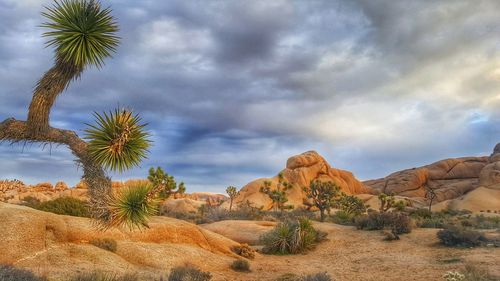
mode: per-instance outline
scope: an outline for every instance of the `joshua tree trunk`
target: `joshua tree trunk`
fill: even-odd
[[[233,199],[231,196],[230,201],[230,205],[229,210],[231,213],[233,203]]]
[[[325,210],[324,208],[320,208],[320,221],[323,222],[324,222],[325,216]]]
[[[87,149],[87,143],[78,137],[74,131],[58,129],[49,127],[44,134],[33,135],[28,126],[27,122],[15,120],[11,118],[0,123],[0,141],[9,141],[13,143],[20,142],[31,142],[54,143],[67,145],[78,159],[78,161],[83,167],[84,173],[83,178],[88,185],[92,216],[104,225],[111,219],[111,215],[108,204],[111,194],[111,181],[100,166],[95,164],[92,160]]]
[[[71,80],[76,78],[81,74],[82,69],[69,62],[65,62],[63,59],[59,58],[51,69],[45,73],[43,77],[38,82],[33,94],[33,97],[29,109],[27,123],[29,135],[33,137],[39,136],[47,133],[49,129],[49,119],[50,111],[58,95],[65,90]]]

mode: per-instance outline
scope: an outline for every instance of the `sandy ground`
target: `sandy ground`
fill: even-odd
[[[260,255],[251,262],[252,273],[236,273],[229,271],[224,273],[225,277],[217,280],[273,280],[284,273],[307,274],[327,271],[336,281],[367,280],[379,281],[384,280],[390,281],[427,280],[443,280],[442,276],[446,271],[463,269],[465,262],[471,262],[483,268],[488,268],[492,274],[500,275],[500,248],[480,248],[468,249],[448,248],[439,245],[436,236],[437,229],[416,229],[411,234],[403,235],[400,241],[387,242],[382,240],[384,236],[380,231],[358,231],[351,227],[342,226],[329,223],[315,223],[318,228],[329,233],[329,240],[320,244],[312,251],[303,255],[278,256]]]

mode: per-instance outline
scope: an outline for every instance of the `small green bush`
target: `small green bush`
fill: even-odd
[[[458,226],[448,226],[444,229],[438,231],[437,236],[441,243],[446,246],[459,247],[473,247],[480,246],[483,242],[487,242],[487,240],[483,234],[477,231]]]
[[[71,197],[62,197],[49,201],[43,202],[35,206],[36,209],[47,212],[55,213],[55,214],[72,216],[81,217],[90,217],[90,213],[88,204],[84,201]]]
[[[96,272],[85,273],[81,273],[71,278],[70,281],[139,281],[138,277],[134,274],[127,274],[122,276],[118,276],[117,274],[94,271]]]
[[[264,246],[262,252],[269,254],[295,254],[307,251],[326,236],[325,234],[314,229],[310,220],[306,218],[301,218],[294,221],[287,221],[279,223],[273,230],[265,234],[261,237],[261,241]]]
[[[355,216],[342,210],[340,210],[334,213],[331,217],[331,219],[334,223],[342,225],[355,225]]]
[[[30,271],[14,267],[15,266],[7,265],[1,265],[0,263],[0,280],[3,281],[44,281],[47,279],[40,277],[38,277]]]
[[[186,266],[181,266],[173,268],[168,278],[168,281],[207,281],[211,280],[212,276],[209,272],[204,272],[195,267],[191,265],[184,265]]]
[[[231,268],[236,271],[243,272],[250,272],[250,265],[248,261],[243,259],[237,259],[231,264]]]
[[[320,273],[319,273],[301,276],[292,273],[288,273],[280,276],[274,281],[331,281],[333,280],[328,273],[324,272]]]
[[[117,249],[117,243],[114,239],[106,238],[95,238],[97,239],[92,239],[89,243],[95,246],[108,251],[115,253]]]
[[[307,275],[302,278],[301,281],[332,281],[332,279],[328,273],[324,272],[322,273],[318,273],[310,275]]]

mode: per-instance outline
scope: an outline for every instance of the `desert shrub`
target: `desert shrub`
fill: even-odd
[[[261,241],[264,246],[263,251],[264,253],[273,254],[297,254],[306,251],[311,248],[325,237],[325,234],[314,229],[309,219],[305,218],[302,218],[294,221],[285,221],[280,223],[271,231],[265,234],[261,237]]]
[[[300,281],[301,279],[302,278],[298,275],[293,273],[287,273],[278,277],[275,281]]]
[[[332,279],[328,273],[324,272],[320,273],[319,273],[308,275],[305,276],[300,279],[302,281],[332,281]]]
[[[441,243],[446,246],[469,247],[473,247],[480,246],[482,243],[488,241],[483,234],[477,231],[458,226],[448,226],[444,229],[438,231],[437,236]]]
[[[359,215],[365,212],[367,208],[363,201],[359,198],[355,196],[351,195],[342,194],[340,198],[337,203],[339,209],[345,213],[354,216]]]
[[[483,269],[478,267],[473,264],[467,263],[465,267],[463,274],[465,277],[464,281],[496,281],[500,280],[499,276],[493,276],[487,271],[489,270]]]
[[[332,215],[330,219],[335,223],[337,224],[344,225],[355,225],[355,216],[342,210],[339,210]]]
[[[500,217],[496,216],[489,217],[482,215],[478,215],[468,219],[467,221],[473,228],[482,229],[495,229],[500,228]]]
[[[112,273],[108,273],[96,271],[95,272],[91,272],[81,273],[74,276],[69,280],[72,281],[139,281],[138,277],[134,274],[127,274],[120,276],[116,274]]]
[[[80,217],[90,217],[90,213],[88,204],[84,201],[71,197],[61,197],[56,199],[40,203],[35,208],[42,211],[49,212],[61,215],[64,215]]]
[[[117,249],[117,243],[114,239],[106,238],[95,238],[97,239],[92,239],[89,243],[95,246],[100,248],[114,253]]]
[[[367,215],[359,216],[355,219],[355,224],[358,229],[369,230],[381,230],[386,228],[390,228],[392,232],[396,235],[406,233],[410,233],[412,228],[413,223],[408,215],[404,213],[400,212],[372,212]]]
[[[14,267],[15,266],[7,265],[1,265],[0,263],[0,280],[3,281],[43,281],[47,279],[40,277],[38,277],[30,271]]]
[[[236,271],[243,272],[249,272],[250,270],[250,264],[247,260],[241,259],[237,259],[231,264],[231,268]]]
[[[320,273],[312,274],[301,276],[291,273],[284,274],[277,278],[275,281],[331,281],[333,280],[328,273],[324,272]]]
[[[238,255],[249,259],[254,259],[255,255],[255,252],[248,244],[245,243],[235,246],[232,247],[231,250]]]
[[[458,272],[452,272],[450,271],[443,275],[443,279],[446,281],[461,281],[465,280],[465,275],[462,274]]]
[[[173,268],[168,278],[168,281],[207,281],[211,280],[212,276],[209,272],[204,272],[197,268],[191,265],[184,265],[186,266],[181,266]]]
[[[21,203],[22,205],[30,207],[35,209],[39,206],[41,202],[38,198],[32,196],[28,196],[23,198]]]

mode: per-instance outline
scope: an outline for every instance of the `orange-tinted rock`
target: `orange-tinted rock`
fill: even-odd
[[[442,160],[426,166],[400,171],[381,179],[365,181],[365,184],[380,192],[409,197],[425,197],[426,193],[426,188],[432,188],[437,195],[436,202],[456,198],[476,188],[480,185],[479,180],[480,173],[489,163],[489,157],[466,157],[460,158]]]
[[[60,181],[59,183],[58,181],[54,187],[55,190],[59,191],[63,191],[68,189],[69,188],[67,184],[64,182]]]
[[[307,187],[312,180],[331,181],[337,184],[343,192],[350,194],[371,193],[372,190],[356,179],[350,172],[333,168],[328,164],[328,162],[315,151],[310,151],[289,158],[285,169],[281,171],[285,180],[295,186],[287,192],[288,201],[286,205],[292,205],[296,207],[301,207],[307,198],[302,187]],[[272,208],[272,201],[264,194],[259,191],[266,180],[272,183],[272,189],[277,187],[279,176],[271,178],[265,178],[254,180],[243,187],[235,200],[235,204],[243,203],[247,201],[255,207],[262,207],[267,210]],[[225,202],[222,207],[228,208],[229,203]]]

